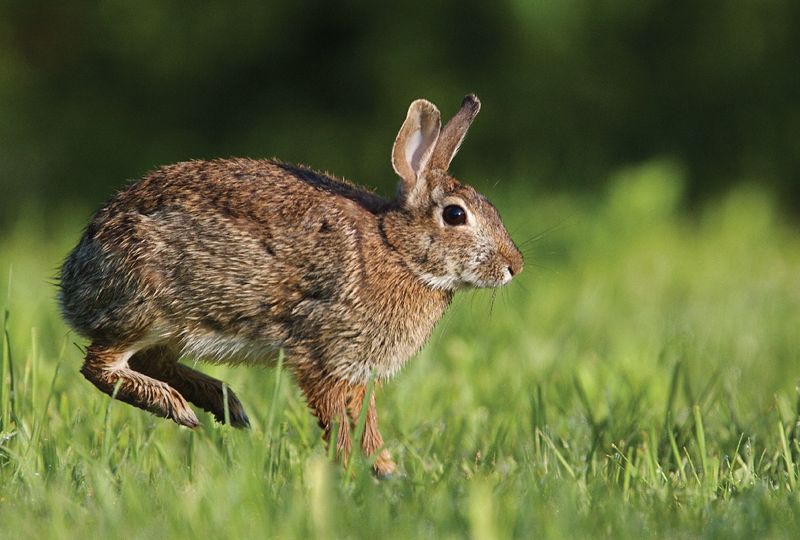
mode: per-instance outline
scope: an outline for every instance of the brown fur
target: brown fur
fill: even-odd
[[[187,401],[224,420],[222,382],[177,363],[182,354],[217,362],[271,363],[279,347],[285,350],[289,366],[328,439],[333,421],[340,423],[337,451],[346,461],[350,451],[350,429],[360,410],[369,377],[386,380],[420,349],[460,286],[501,286],[522,269],[522,257],[505,230],[495,209],[484,197],[445,172],[479,107],[477,97],[467,96],[460,112],[440,131],[439,110],[424,99],[413,102],[393,148],[392,163],[402,179],[396,200],[387,201],[350,183],[300,167],[275,161],[240,159],[186,162],[160,168],[122,190],[94,215],[81,240],[62,266],[60,303],[66,320],[91,342],[82,373],[101,390],[111,395],[119,381],[117,398],[192,428],[199,424]],[[361,447],[368,456],[378,452],[383,446],[372,394]],[[442,220],[442,209],[453,203],[464,207],[469,213],[468,226],[448,226]],[[249,422],[235,393],[227,391],[231,424],[245,427]],[[380,475],[391,474],[395,465],[384,449],[373,465]]]

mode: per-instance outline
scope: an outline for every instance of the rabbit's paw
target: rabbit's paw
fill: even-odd
[[[388,450],[384,449],[381,452],[372,467],[372,471],[376,478],[383,480],[391,478],[396,471],[396,463],[392,460],[391,455]]]

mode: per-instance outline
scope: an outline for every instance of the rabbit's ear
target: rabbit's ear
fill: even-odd
[[[470,94],[464,97],[460,110],[456,114],[445,126],[442,131],[431,157],[430,162],[431,167],[446,171],[465,137],[470,126],[480,109],[480,101],[474,94]]]
[[[392,152],[392,163],[395,171],[402,179],[400,188],[401,194],[406,204],[412,204],[426,188],[423,172],[427,170],[431,155],[438,139],[441,128],[440,112],[430,101],[419,99],[411,103],[407,116],[396,138]]]

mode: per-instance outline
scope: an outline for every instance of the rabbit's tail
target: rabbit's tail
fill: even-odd
[[[61,311],[65,319],[78,333],[95,341],[110,343],[134,342],[144,334],[152,321],[152,311],[148,309],[149,297],[135,262],[106,249],[95,239],[85,233],[80,242],[67,258],[61,268],[59,284],[59,302]]]

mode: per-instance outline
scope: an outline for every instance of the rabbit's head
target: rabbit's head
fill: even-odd
[[[439,110],[429,101],[420,99],[412,103],[394,144],[392,156],[393,167],[401,179],[395,204],[396,209],[385,216],[383,226],[385,238],[399,253],[410,270],[431,287],[446,290],[453,290],[462,286],[497,287],[507,283],[523,269],[523,258],[507,232],[496,209],[486,198],[471,187],[460,183],[446,172],[481,105],[476,96],[467,95],[457,113],[442,129]]]

